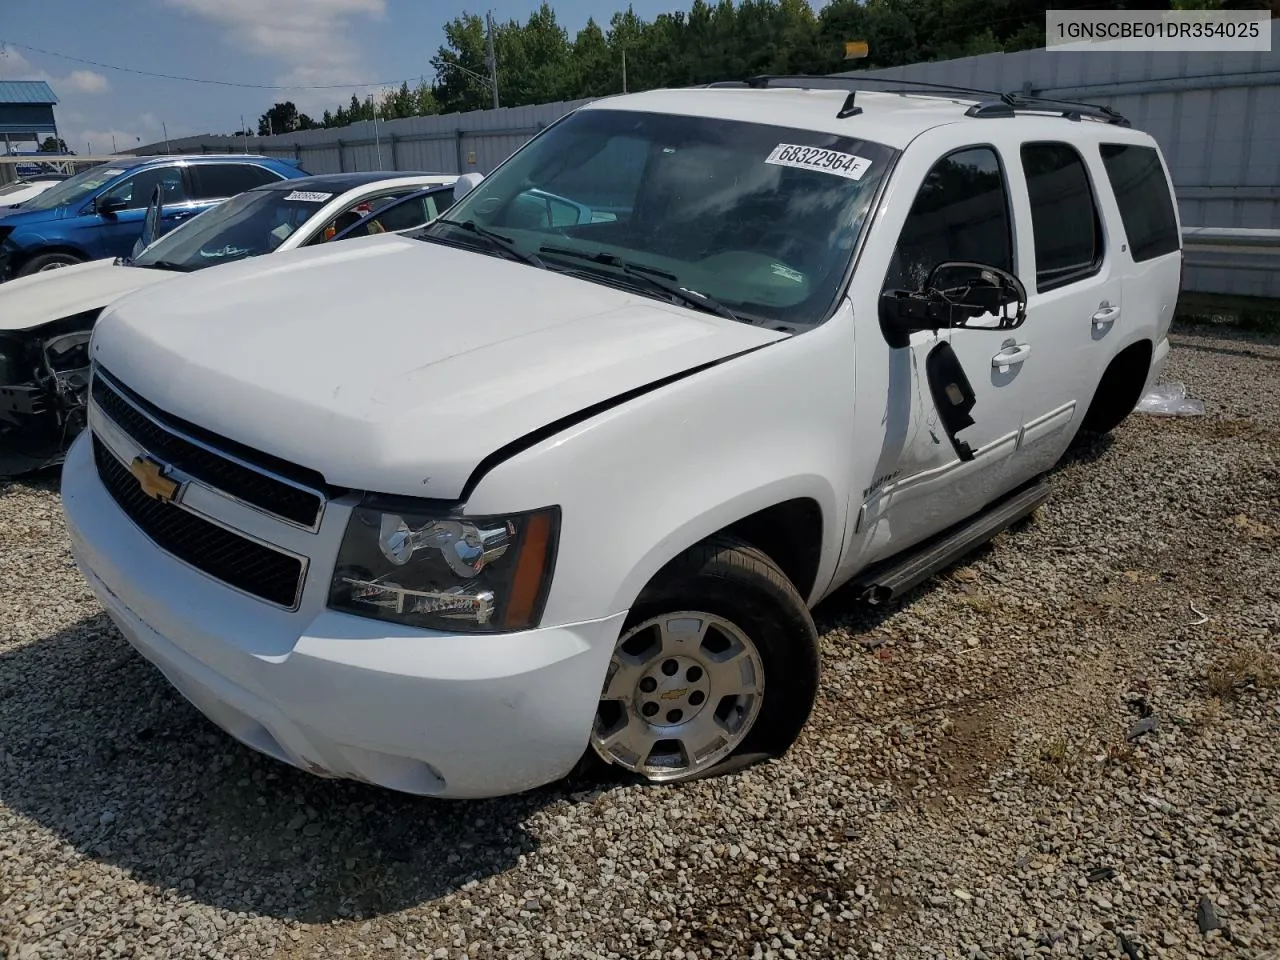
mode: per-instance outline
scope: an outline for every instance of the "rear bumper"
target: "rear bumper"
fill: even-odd
[[[63,501],[76,562],[122,634],[189,700],[218,726],[254,749],[321,776],[351,778],[410,793],[457,798],[489,797],[523,791],[563,777],[583,754],[611,653],[626,613],[600,620],[498,636],[447,635],[396,627],[323,609],[288,614],[228,589],[159,550],[117,507],[97,478],[86,432],[72,447],[63,471]]]

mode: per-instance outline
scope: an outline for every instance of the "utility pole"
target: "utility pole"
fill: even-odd
[[[487,56],[492,94],[493,109],[499,109],[499,103],[497,65],[494,44],[494,28],[491,12],[486,12],[487,32]]]
[[[170,148],[169,141],[167,133],[167,127],[162,120],[162,131],[164,136],[165,144],[165,153],[167,156],[170,152]]]
[[[244,115],[241,115],[241,130],[243,137],[243,153],[248,154],[247,142],[248,132],[245,123]]]
[[[622,91],[625,95],[627,91],[626,53],[625,46],[622,50]]]

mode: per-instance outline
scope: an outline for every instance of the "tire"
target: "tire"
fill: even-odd
[[[624,624],[605,683],[591,735],[590,756],[651,782],[677,783],[725,773],[762,759],[784,755],[807,722],[817,693],[819,672],[817,632],[805,603],[791,582],[764,553],[736,539],[717,537],[695,546],[671,562],[640,595]]]
[[[1080,427],[1080,433],[1104,435],[1116,429],[1133,411],[1141,398],[1149,369],[1151,350],[1149,344],[1129,348],[1114,359],[1102,377]]]
[[[18,277],[24,277],[40,272],[78,264],[84,262],[83,258],[71,253],[56,252],[34,256],[25,262],[15,275]]]

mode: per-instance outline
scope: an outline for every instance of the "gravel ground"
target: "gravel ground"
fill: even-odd
[[[1110,440],[1075,452],[1053,476],[1055,495],[1038,516],[886,612],[863,611],[837,598],[818,611],[826,661],[821,699],[809,728],[787,758],[728,777],[673,789],[565,783],[521,797],[477,803],[428,802],[355,784],[318,780],[241,748],[198,716],[112,629],[70,561],[54,483],[0,487],[0,955],[15,957],[734,957],[1280,957],[1280,340],[1183,329],[1167,372],[1206,402],[1207,416],[1191,419],[1130,418]]]

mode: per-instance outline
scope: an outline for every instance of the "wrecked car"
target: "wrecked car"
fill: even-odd
[[[97,317],[107,305],[127,294],[181,274],[250,257],[381,232],[396,233],[424,225],[452,204],[452,185],[458,177],[450,174],[373,172],[315,176],[272,183],[242,193],[158,237],[164,218],[163,196],[157,188],[147,209],[143,233],[130,257],[99,260],[39,273],[0,285],[0,477],[11,477],[55,466],[84,425],[84,394],[88,379],[88,342]]]

